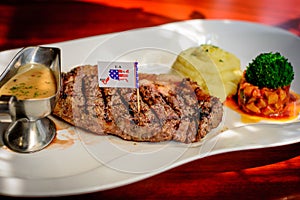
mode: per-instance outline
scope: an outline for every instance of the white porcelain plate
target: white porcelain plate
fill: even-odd
[[[247,126],[243,126],[240,115],[225,107],[225,115],[220,127],[230,129],[221,133],[219,129],[213,131],[201,142],[193,144],[183,144],[175,142],[149,143],[141,143],[125,141],[113,136],[99,136],[78,130],[56,119],[58,130],[57,137],[51,145],[40,152],[29,154],[22,154],[11,152],[0,142],[0,194],[16,196],[50,196],[76,194],[104,190],[117,187],[138,181],[191,161],[210,155],[233,151],[277,146],[295,143],[300,141],[300,132],[298,124],[271,124]],[[300,93],[299,77],[300,73],[300,38],[288,32],[277,28],[251,23],[237,21],[191,20],[154,27],[92,37],[60,43],[47,45],[62,48],[62,71],[68,71],[77,65],[88,64],[95,64],[99,61],[139,61],[140,72],[155,73],[168,73],[178,53],[187,48],[205,43],[213,44],[235,54],[241,61],[242,69],[258,54],[264,52],[277,51],[287,57],[294,67],[295,77],[292,88],[296,93]],[[2,72],[19,49],[0,52],[0,69]],[[4,125],[0,125],[0,132],[2,132]]]

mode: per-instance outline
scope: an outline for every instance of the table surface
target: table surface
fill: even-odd
[[[229,19],[250,21],[280,27],[300,36],[300,0],[254,0],[250,1],[232,0],[153,0],[149,1],[143,0],[125,0],[121,1],[101,0],[34,0],[21,1],[22,0],[0,1],[0,51],[27,46],[51,43],[143,27],[147,27],[189,19]],[[148,199],[179,198],[218,199],[276,199],[281,200],[300,199],[300,143],[290,145],[256,150],[241,151],[221,154],[204,158],[175,168],[150,178],[132,184],[109,190],[65,197],[55,197],[55,199],[96,199],[113,198]],[[14,197],[4,197],[8,199],[14,199]]]

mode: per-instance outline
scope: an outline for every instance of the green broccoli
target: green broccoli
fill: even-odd
[[[269,52],[271,53],[262,53],[255,58],[247,67],[245,75],[246,81],[261,88],[264,87],[276,89],[280,87],[286,86],[290,85],[294,78],[294,73],[293,68],[290,62],[283,56],[279,52],[275,53]]]

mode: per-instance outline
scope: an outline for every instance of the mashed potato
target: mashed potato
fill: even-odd
[[[226,100],[226,97],[232,95],[236,94],[237,90],[238,83],[240,82],[242,76],[242,72],[240,68],[240,60],[234,55],[218,47],[211,45],[205,44],[198,47],[193,47],[183,51],[179,54],[177,58],[172,67],[176,72],[195,81],[200,85],[202,89],[211,95],[219,98],[222,102]]]

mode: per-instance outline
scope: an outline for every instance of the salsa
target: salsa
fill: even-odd
[[[236,95],[228,97],[224,103],[224,105],[237,112],[241,114],[241,118],[242,122],[247,123],[251,123],[258,122],[262,120],[277,121],[288,121],[293,120],[297,118],[300,112],[300,95],[290,91],[289,94],[290,96],[289,101],[286,106],[285,111],[283,112],[279,115],[271,115],[267,116],[261,115],[256,115],[249,113],[245,112],[238,104],[237,101],[237,97]]]
[[[245,111],[250,114],[261,116],[270,117],[274,116],[275,117],[283,115],[286,111],[288,105],[293,99],[290,93],[290,86],[285,86],[276,88],[276,89],[264,87],[259,87],[250,83],[246,81],[244,77],[243,77],[240,83],[238,88],[237,99],[238,105]]]

